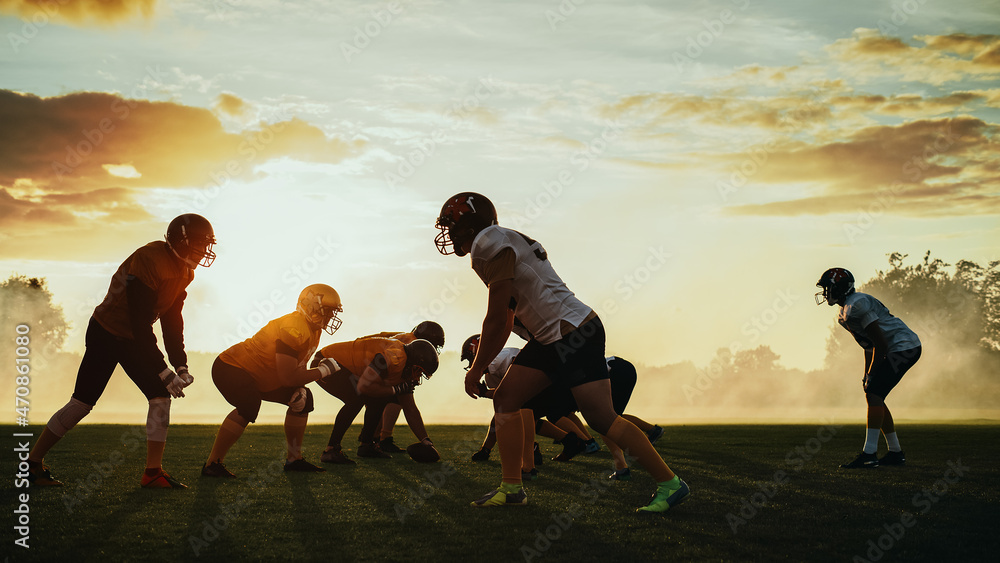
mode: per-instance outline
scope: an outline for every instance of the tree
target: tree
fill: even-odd
[[[45,279],[14,274],[0,284],[0,326],[8,334],[0,340],[0,356],[5,358],[13,357],[15,344],[13,331],[17,325],[27,325],[30,329],[28,336],[32,344],[31,349],[35,358],[39,358],[38,354],[51,356],[61,349],[70,327],[65,318],[61,307],[52,303],[52,296]]]

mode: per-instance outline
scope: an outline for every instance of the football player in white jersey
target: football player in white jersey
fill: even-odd
[[[892,415],[885,403],[885,398],[920,357],[922,348],[918,336],[887,309],[877,298],[855,291],[853,274],[842,268],[831,268],[824,272],[816,285],[822,289],[816,295],[817,304],[841,305],[838,321],[855,339],[865,352],[865,372],[862,380],[868,406],[866,438],[863,450],[853,461],[840,465],[844,468],[874,468],[880,465],[903,465],[906,460],[895,431]],[[888,453],[880,459],[876,454],[880,432],[884,435],[888,446]]]
[[[525,437],[522,418],[519,411],[526,401],[553,383],[569,387],[590,426],[630,452],[659,484],[649,504],[637,510],[644,512],[663,512],[683,501],[690,493],[688,486],[673,473],[640,429],[617,414],[613,407],[605,353],[605,331],[599,316],[571,292],[554,270],[542,245],[520,232],[498,226],[496,209],[486,196],[464,191],[448,199],[443,206],[436,223],[439,230],[435,243],[442,254],[470,255],[472,268],[489,289],[488,305],[479,348],[465,380],[466,391],[473,399],[478,397],[481,374],[502,349],[511,332],[515,314],[533,336],[520,351],[494,394],[497,436],[502,468],[502,484],[497,488],[471,504],[477,507],[527,504],[527,499],[521,483],[521,458]],[[516,304],[513,312],[509,307],[512,298]]]

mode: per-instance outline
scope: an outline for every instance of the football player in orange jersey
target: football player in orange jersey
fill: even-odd
[[[502,349],[512,330],[514,317],[518,317],[532,336],[507,371],[493,398],[502,470],[502,484],[471,504],[475,507],[526,505],[527,498],[521,483],[521,456],[525,434],[520,410],[527,400],[553,384],[569,387],[589,426],[629,451],[657,482],[657,489],[648,505],[638,508],[639,512],[664,512],[684,501],[691,494],[688,485],[673,473],[642,431],[614,411],[605,354],[605,330],[597,313],[573,294],[555,271],[543,246],[524,234],[499,226],[495,207],[484,195],[465,191],[447,199],[435,223],[439,231],[434,241],[441,254],[470,255],[472,268],[488,288],[488,302],[480,346],[465,381],[466,392],[473,398],[478,398],[481,374]],[[512,298],[515,305],[514,312],[509,309]]]
[[[445,343],[445,337],[443,327],[436,322],[427,320],[420,323],[409,332],[397,333],[382,333],[375,336],[387,336],[396,339],[405,344],[417,339],[427,340],[433,344],[439,356]],[[390,401],[385,407],[379,427],[376,431],[376,436],[379,440],[379,448],[385,453],[400,453],[406,451],[394,444],[393,435],[393,430],[403,406],[396,401]]]
[[[80,366],[71,400],[52,416],[29,455],[29,479],[35,486],[61,485],[43,464],[43,457],[61,438],[90,412],[104,391],[116,367],[120,365],[145,396],[149,404],[146,426],[147,438],[147,459],[141,485],[148,488],[182,488],[186,487],[162,470],[162,461],[168,430],[171,397],[184,397],[183,389],[194,381],[188,370],[183,337],[182,311],[188,286],[194,278],[196,266],[210,267],[216,256],[212,249],[215,242],[214,230],[208,220],[198,214],[182,214],[169,223],[164,241],[151,242],[133,252],[120,266],[112,278],[108,292],[91,317],[86,334],[86,350]],[[174,369],[168,367],[151,328],[159,318],[168,359]]]
[[[394,399],[400,401],[411,429],[419,440],[426,445],[433,446],[413,400],[413,390],[420,382],[421,376],[430,377],[438,367],[437,351],[429,341],[417,339],[405,344],[393,338],[372,336],[326,346],[314,357],[314,363],[333,360],[341,367],[339,371],[319,381],[319,386],[345,403],[335,421],[328,445],[321,458],[323,462],[343,464],[355,463],[343,454],[341,443],[346,432],[361,409],[366,409],[358,455],[364,457],[388,457],[379,449],[375,439],[375,432],[387,402]]]
[[[314,409],[312,392],[304,386],[341,369],[333,360],[326,359],[313,369],[306,367],[310,357],[317,348],[322,330],[332,334],[342,325],[338,315],[343,310],[340,297],[332,287],[324,284],[311,284],[300,293],[295,311],[270,322],[252,337],[222,352],[213,365],[213,379],[220,392],[235,409],[223,421],[201,475],[212,477],[235,477],[223,464],[226,455],[250,423],[255,421],[263,400],[288,405],[284,425],[287,447],[285,471],[315,472],[325,470],[306,461],[302,455],[302,444],[309,413]]]

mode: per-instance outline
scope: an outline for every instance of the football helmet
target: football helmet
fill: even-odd
[[[498,222],[496,210],[491,201],[481,194],[470,192],[462,192],[448,199],[442,208],[436,223],[439,233],[435,239],[435,243],[440,253],[445,255],[454,254],[461,257],[467,253],[461,248],[465,242],[471,242],[479,231]]]
[[[479,333],[468,338],[463,344],[461,350],[461,355],[460,359],[469,363],[464,369],[467,371],[471,368],[472,362],[474,361],[479,345],[481,336]]]
[[[188,213],[177,216],[169,223],[165,237],[168,246],[174,254],[192,269],[198,266],[209,267],[216,258],[216,254],[211,250],[216,242],[213,228],[208,220],[199,214]]]
[[[404,369],[404,378],[419,384],[421,375],[429,379],[434,374],[438,367],[439,363],[437,351],[432,343],[426,340],[421,339],[417,339],[404,346],[404,351],[406,355],[406,363]],[[422,373],[417,375],[412,375],[412,367],[418,367]]]
[[[824,302],[831,306],[836,305],[840,301],[855,291],[854,285],[855,281],[854,277],[851,272],[843,268],[830,268],[824,272],[816,285],[823,289],[815,294],[815,299],[818,306]]]
[[[440,355],[445,342],[445,337],[443,329],[437,322],[427,320],[420,323],[411,331],[415,338],[429,341],[433,344],[438,354]]]
[[[313,324],[332,335],[341,327],[342,320],[338,318],[338,313],[343,312],[341,300],[338,293],[331,287],[325,284],[312,284],[303,289],[298,299],[296,310],[301,313]]]

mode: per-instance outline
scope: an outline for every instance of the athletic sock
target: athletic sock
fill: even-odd
[[[866,435],[866,439],[863,450],[867,454],[873,454],[877,452],[877,446],[880,433],[880,428],[867,428]]]
[[[623,450],[636,459],[657,482],[668,482],[676,476],[669,468],[660,455],[649,441],[647,436],[633,424],[619,416],[615,420],[610,427],[606,435],[619,445]]]
[[[533,439],[534,435],[533,414],[530,409],[521,409],[520,413],[522,421],[524,440],[522,448],[522,471],[526,470],[530,472],[534,467],[534,443]]]
[[[217,461],[220,462],[224,459],[230,449],[238,440],[241,436],[245,428],[227,416],[221,425],[208,460],[206,464],[210,464]]]
[[[495,413],[498,450],[500,451],[503,481],[506,483],[519,485],[521,481],[521,469],[524,435],[522,418],[519,411],[508,413]]]
[[[893,432],[885,435],[889,452],[898,452],[902,451],[896,432]]]
[[[518,492],[522,489],[522,485],[519,483],[516,484],[504,482],[499,486],[499,491],[505,494],[514,494]]]

